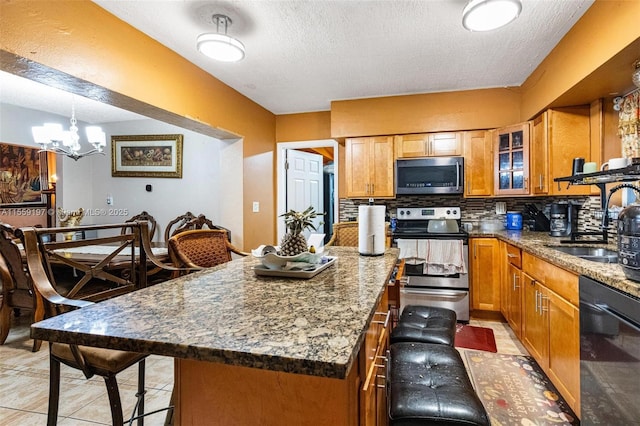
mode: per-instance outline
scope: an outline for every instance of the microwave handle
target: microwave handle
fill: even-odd
[[[459,189],[460,187],[460,164],[457,160],[456,162],[456,189]]]

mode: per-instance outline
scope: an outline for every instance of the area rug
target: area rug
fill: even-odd
[[[495,337],[492,329],[489,328],[473,326],[469,325],[457,324],[454,345],[455,347],[493,352],[497,352]]]
[[[469,373],[477,393],[489,415],[492,425],[504,426],[509,425],[579,425],[579,421],[571,409],[536,363],[531,357],[475,351],[464,351]]]

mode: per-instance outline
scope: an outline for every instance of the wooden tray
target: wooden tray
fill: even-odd
[[[255,274],[259,276],[269,276],[282,277],[295,278],[308,279],[313,277],[334,264],[337,258],[330,256],[325,256],[328,260],[326,263],[320,264],[314,269],[308,270],[281,270],[269,269],[263,265],[258,265],[253,267]]]

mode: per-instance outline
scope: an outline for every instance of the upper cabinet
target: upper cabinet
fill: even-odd
[[[486,165],[493,163],[493,137],[494,131],[489,131],[479,130],[477,131],[468,131],[463,133],[465,167],[465,197],[484,197],[493,195],[493,168]]]
[[[403,158],[433,156],[461,156],[463,151],[462,142],[462,132],[442,132],[440,133],[431,133],[400,135],[395,137],[396,158]]]
[[[394,136],[381,136],[376,137],[350,138],[346,139],[345,166],[346,196],[351,198],[394,197]]]
[[[529,138],[530,126],[529,122],[519,124],[497,129],[494,141],[494,149],[495,153],[494,162],[494,195],[498,196],[503,195],[529,195]]]
[[[591,190],[588,186],[560,184],[554,183],[553,178],[569,176],[572,174],[572,163],[574,158],[581,157],[587,162],[591,161],[590,128],[590,105],[553,109],[547,110],[533,120],[531,159],[531,194],[536,195],[589,195]]]

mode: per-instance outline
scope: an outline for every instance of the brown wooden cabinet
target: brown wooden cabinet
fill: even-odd
[[[468,131],[463,133],[464,157],[465,165],[464,169],[465,173],[465,189],[464,194],[466,198],[475,197],[484,197],[493,195],[493,170],[490,166],[493,161],[493,131],[477,130],[479,131]]]
[[[359,363],[361,384],[360,395],[360,426],[383,426],[387,425],[386,396],[386,387],[384,381],[387,357],[388,344],[391,322],[391,313],[389,309],[388,288],[383,295],[382,299],[375,312],[374,317],[366,333],[364,346],[360,353]]]
[[[521,266],[521,250],[517,247],[506,243],[502,243],[501,253],[503,253],[505,260],[503,264],[505,265],[504,274],[502,282],[501,303],[501,312],[518,338],[521,338],[522,330],[522,282],[523,280]]]
[[[494,140],[494,195],[498,196],[505,195],[509,196],[518,195],[529,195],[529,144],[530,122],[522,123],[502,128],[496,130]]]
[[[469,241],[471,262],[470,287],[472,302],[472,309],[490,311],[500,311],[500,294],[501,272],[500,253],[498,240],[494,238],[471,238]]]
[[[523,253],[522,261],[523,265],[524,289],[522,336],[523,344],[542,368],[576,414],[580,416],[580,368],[578,276],[527,253]]]
[[[581,157],[587,162],[591,161],[590,128],[590,105],[545,110],[533,120],[531,142],[531,195],[589,195],[592,190],[589,186],[558,184],[553,181],[554,178],[572,175],[572,162],[574,158]]]
[[[396,157],[401,158],[421,157],[430,156],[458,156],[463,154],[462,136],[462,132],[443,132],[439,133],[429,133],[401,135],[395,137]]]
[[[350,138],[346,140],[345,148],[345,168],[346,196],[351,198],[378,197],[394,197],[394,149],[393,136],[381,136],[378,137]]]

